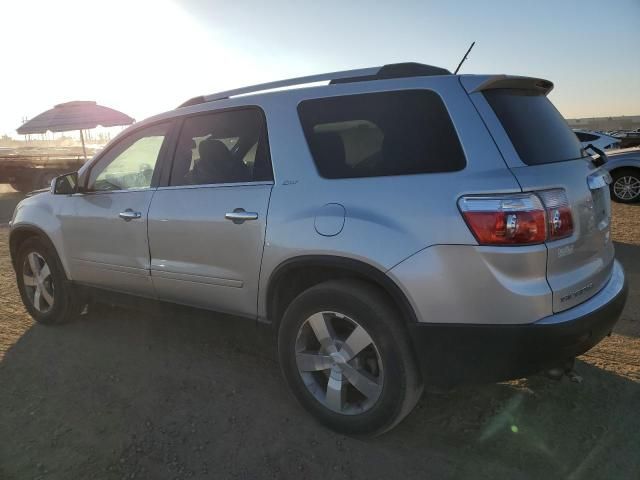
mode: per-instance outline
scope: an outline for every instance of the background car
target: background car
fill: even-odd
[[[640,146],[640,131],[636,130],[616,132],[615,137],[619,139],[621,148],[627,148],[636,147]]]
[[[631,148],[629,149],[622,149],[607,153],[608,162],[603,165],[611,174],[612,178],[612,183],[610,184],[611,198],[615,201],[623,203],[632,203],[640,200],[640,148]]]
[[[590,145],[593,145],[602,150],[606,150],[618,148],[621,140],[617,138],[600,132],[583,130],[573,130],[584,148]]]

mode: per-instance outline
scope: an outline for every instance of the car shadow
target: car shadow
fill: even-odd
[[[615,333],[631,337],[640,338],[640,245],[618,242],[614,242],[615,246],[616,257],[621,263],[624,269],[629,288],[627,302],[623,311],[621,317],[614,330]]]
[[[376,439],[357,439],[336,434],[316,424],[289,395],[277,366],[274,336],[270,329],[242,319],[165,305],[157,312],[103,307],[89,313],[79,322],[57,327],[33,326],[7,351],[0,365],[0,478],[232,478],[440,478],[631,478],[640,468],[637,447],[640,443],[640,384],[634,379],[581,362],[576,366],[583,383],[537,377],[508,383],[471,387],[444,394],[425,394],[412,414],[394,430]]]

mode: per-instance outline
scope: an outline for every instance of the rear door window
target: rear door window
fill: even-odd
[[[496,89],[484,91],[484,95],[509,137],[521,160],[528,165],[536,165],[576,159],[584,156],[584,152],[578,139],[565,120],[545,95],[533,90],[521,89]]]
[[[189,117],[184,120],[176,150],[169,185],[174,186],[199,185],[269,181],[273,179],[268,148],[266,127],[262,113],[256,108],[216,112]]]
[[[342,96],[302,101],[297,109],[313,159],[321,176],[332,179],[448,172],[464,169],[466,162],[460,143],[448,113],[441,98],[434,92],[426,90],[414,90]]]

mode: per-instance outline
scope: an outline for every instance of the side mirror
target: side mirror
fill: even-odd
[[[76,193],[79,191],[78,186],[78,172],[73,172],[56,177],[53,181],[52,186],[52,193],[58,195],[68,195]]]

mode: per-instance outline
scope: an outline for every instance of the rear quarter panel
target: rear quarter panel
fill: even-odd
[[[519,186],[505,164],[468,97],[454,76],[366,82],[284,92],[265,97],[261,104],[267,116],[271,154],[274,166],[275,184],[271,198],[263,262],[260,278],[259,317],[266,316],[266,292],[271,273],[285,260],[304,255],[331,255],[360,260],[385,272],[415,253],[430,246],[442,244],[477,244],[458,211],[457,199],[466,193],[520,192]],[[402,89],[416,89],[430,88],[441,96],[451,116],[467,160],[466,169],[457,172],[353,179],[324,179],[318,175],[297,114],[297,105],[304,99]],[[316,217],[321,208],[330,203],[343,205],[345,214],[344,226],[338,235],[324,236],[318,234],[314,226]]]

